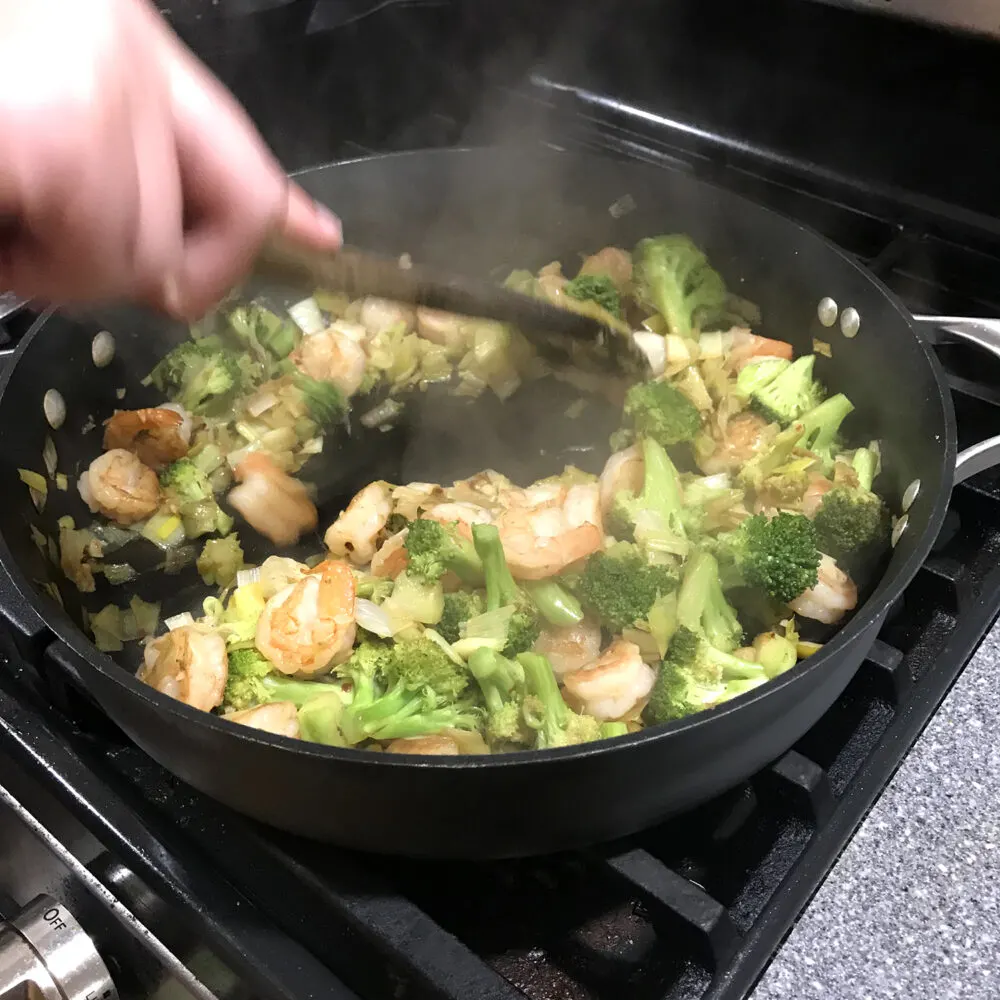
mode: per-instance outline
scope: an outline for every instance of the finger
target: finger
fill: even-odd
[[[289,182],[285,216],[281,229],[282,235],[294,242],[310,245],[323,250],[334,250],[339,248],[342,242],[342,230],[340,220],[323,205],[315,201],[296,184]]]
[[[175,141],[177,148],[186,227],[182,257],[177,276],[176,311],[189,318],[197,317],[219,300],[248,272],[267,233],[286,218],[287,181],[279,165],[267,149],[241,107],[205,69],[182,53],[171,62],[170,79]]]

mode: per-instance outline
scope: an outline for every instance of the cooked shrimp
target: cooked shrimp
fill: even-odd
[[[370,563],[376,551],[378,541],[392,512],[391,487],[386,482],[373,482],[356,494],[347,507],[328,528],[324,536],[324,543],[334,557],[348,557],[353,564],[360,566]]]
[[[404,333],[412,330],[414,326],[415,316],[414,310],[407,306],[387,300],[368,296],[361,304],[359,318],[361,323],[372,337],[395,328],[400,328]]]
[[[818,581],[814,587],[804,592],[789,603],[789,607],[797,614],[827,624],[834,624],[856,606],[858,595],[857,586],[845,572],[839,568],[831,557],[823,554],[818,569]]]
[[[370,572],[375,576],[394,580],[401,573],[407,568],[408,560],[405,545],[408,529],[404,529],[388,538],[375,553],[371,561]]]
[[[632,258],[629,252],[617,247],[609,246],[585,258],[579,270],[580,275],[607,275],[620,291],[624,291],[631,281],[632,275]]]
[[[698,455],[698,465],[707,476],[719,473],[735,472],[765,447],[773,436],[773,432],[766,420],[755,413],[743,412],[729,420],[725,429],[716,440],[715,449],[708,455]]]
[[[316,675],[350,655],[356,633],[355,614],[355,577],[347,562],[326,559],[298,581],[284,588],[268,600],[257,624],[255,642],[256,648],[284,674]]]
[[[644,464],[641,450],[637,444],[611,455],[605,465],[599,480],[601,509],[606,516],[611,507],[615,496],[625,490],[637,493],[642,489],[644,478]]]
[[[733,344],[728,356],[729,363],[739,369],[753,361],[757,361],[767,357],[778,358],[791,361],[793,356],[793,348],[790,343],[766,338],[753,334],[749,329],[738,329],[731,331],[734,335]]]
[[[131,451],[115,448],[96,458],[78,480],[78,492],[92,512],[101,514],[123,525],[131,524],[151,516],[160,504],[159,482],[155,472],[147,466]]]
[[[596,623],[585,620],[577,624],[561,628],[549,626],[545,628],[534,645],[534,650],[546,656],[551,664],[554,672],[559,676],[578,670],[595,661],[600,654],[601,640],[601,629]]]
[[[556,483],[538,484],[521,491],[511,491],[506,498],[508,505],[496,522],[511,572],[518,579],[542,579],[555,575],[601,548],[604,540],[598,483],[567,486]]]
[[[239,484],[228,493],[228,503],[241,514],[252,527],[278,545],[292,545],[302,534],[315,528],[318,520],[317,511],[304,486],[279,468],[269,456],[260,452],[254,452],[245,457],[234,471]]]
[[[425,308],[418,308],[416,312],[417,333],[424,339],[440,345],[450,350],[463,349],[469,340],[470,324],[477,322],[456,314]]]
[[[822,505],[823,499],[828,492],[834,487],[834,483],[822,475],[815,475],[810,478],[803,497],[802,511],[809,518],[814,517]]]
[[[355,340],[332,327],[318,333],[303,337],[301,342],[291,356],[291,360],[301,372],[316,380],[333,383],[347,397],[356,392],[364,379],[367,357],[363,346]]]
[[[459,533],[468,539],[472,539],[472,526],[476,524],[486,524],[494,520],[489,510],[472,503],[455,501],[437,504],[425,510],[421,516],[427,519],[436,521],[442,524],[457,524]]]
[[[583,703],[587,712],[601,720],[619,719],[630,711],[649,694],[655,681],[655,672],[642,658],[640,648],[635,644],[619,638],[597,659],[588,665],[565,675],[563,681],[567,690]]]
[[[300,730],[296,705],[289,701],[280,701],[266,704],[245,710],[223,714],[223,719],[269,733],[294,738],[300,738]]]
[[[103,446],[105,450],[124,449],[135,453],[144,464],[154,469],[160,469],[188,453],[191,437],[191,419],[178,407],[165,405],[160,407],[134,410],[118,410],[106,421]]]
[[[179,627],[149,642],[144,649],[144,663],[139,673],[139,679],[162,693],[203,711],[210,711],[222,702],[228,674],[228,658],[224,639],[218,634],[193,625]]]
[[[441,734],[416,737],[400,738],[392,741],[386,748],[388,753],[423,755],[459,755],[459,748],[457,743],[452,737]]]

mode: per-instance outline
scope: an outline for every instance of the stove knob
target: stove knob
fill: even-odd
[[[118,995],[107,969],[92,941],[65,906],[44,894],[31,902],[12,920],[0,923],[0,1000],[118,1000]]]

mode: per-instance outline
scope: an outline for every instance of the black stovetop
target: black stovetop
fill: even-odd
[[[750,988],[1000,610],[1000,475],[986,473],[956,488],[939,545],[891,614],[858,675],[822,721],[792,750],[754,778],[699,810],[634,838],[581,853],[524,861],[486,864],[406,861],[362,856],[270,832],[205,799],[152,763],[101,716],[43,644],[22,642],[0,673],[0,745],[72,809],[121,862],[134,871],[256,995],[267,998],[337,997],[568,1000],[735,1000]],[[939,171],[935,190],[916,183],[919,173],[875,168],[894,159],[884,151],[840,163],[827,147],[792,149],[798,136],[770,136],[760,123],[722,129],[709,111],[711,96],[649,88],[632,94],[619,40],[607,43],[588,69],[539,36],[553,27],[551,10],[529,39],[511,9],[498,16],[510,30],[491,48],[477,15],[460,3],[392,7],[338,33],[312,35],[294,66],[280,45],[258,58],[258,80],[283,65],[284,85],[269,92],[245,83],[251,69],[231,52],[215,56],[288,164],[296,166],[376,150],[436,145],[496,136],[589,149],[697,172],[775,206],[814,226],[872,267],[915,311],[995,315],[1000,307],[1000,244],[988,204],[968,188],[963,207],[953,205]],[[948,370],[963,446],[1000,430],[1000,366],[960,348],[938,348]],[[397,54],[379,61],[376,75],[357,78],[358,64],[330,62],[332,51]],[[332,93],[351,108],[322,117],[319,109]],[[780,37],[760,46],[773,59]],[[759,68],[739,78],[759,85]],[[680,116],[685,100],[701,116]],[[612,101],[599,82],[616,86]]]

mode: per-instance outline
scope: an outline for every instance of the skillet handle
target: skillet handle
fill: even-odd
[[[987,351],[1000,359],[1000,319],[917,315],[913,318],[930,333],[932,342],[941,342],[951,339],[966,342]],[[956,457],[954,483],[958,484],[979,473],[1000,465],[1000,435],[982,441],[963,450]]]

